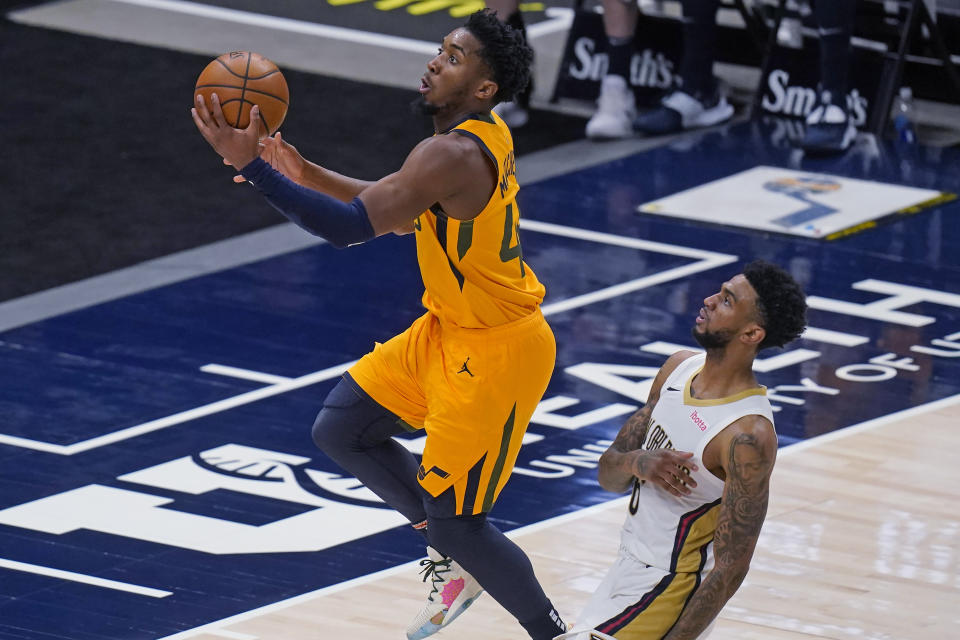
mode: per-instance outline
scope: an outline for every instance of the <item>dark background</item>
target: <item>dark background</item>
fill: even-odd
[[[118,42],[19,25],[0,18],[0,129],[4,146],[0,182],[0,302],[283,222],[284,218],[247,187],[231,182],[232,173],[197,133],[189,113],[194,82],[211,57]],[[408,109],[415,92],[284,70],[291,93],[291,108],[281,131],[306,157],[347,175],[363,179],[377,179],[398,169],[409,149],[432,131],[429,121]],[[580,138],[585,120],[541,110],[525,128],[514,132],[517,155]],[[24,5],[21,1],[0,3],[4,12]]]

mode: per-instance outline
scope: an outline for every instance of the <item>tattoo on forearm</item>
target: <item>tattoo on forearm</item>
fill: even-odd
[[[652,412],[652,405],[649,403],[633,414],[624,424],[613,443],[613,447],[620,451],[631,451],[640,448],[644,442],[649,425]]]
[[[728,452],[728,472],[722,505],[714,538],[714,568],[697,590],[666,639],[675,640],[697,637],[709,624],[740,585],[746,573],[767,509],[769,493],[769,477],[774,459],[766,453],[757,438],[750,434],[740,434],[733,439]]]

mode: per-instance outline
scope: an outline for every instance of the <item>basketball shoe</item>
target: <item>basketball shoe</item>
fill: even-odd
[[[645,134],[659,135],[719,124],[731,118],[735,110],[718,91],[712,96],[705,96],[698,94],[691,94],[677,88],[663,98],[659,107],[637,117],[633,122],[633,128]]]
[[[615,75],[606,75],[602,81],[596,111],[586,124],[586,136],[591,139],[602,140],[609,140],[629,137],[633,135],[631,124],[636,114],[635,100],[633,92],[623,77]]]
[[[800,146],[806,151],[813,153],[839,153],[848,149],[856,136],[857,131],[849,112],[845,96],[825,90],[820,90],[816,104],[807,117],[805,134]]]
[[[407,628],[407,640],[419,640],[435,633],[450,623],[465,610],[482,594],[483,590],[477,581],[452,559],[444,556],[430,546],[427,547],[428,558],[421,561],[423,581],[430,580],[432,584],[427,603]]]

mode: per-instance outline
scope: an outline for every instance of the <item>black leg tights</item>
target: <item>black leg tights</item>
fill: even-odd
[[[312,436],[315,443],[325,454],[413,523],[418,523],[426,519],[422,496],[417,480],[418,464],[413,455],[391,437],[405,431],[397,416],[376,403],[346,375],[328,395],[312,429]]]
[[[548,640],[566,630],[536,578],[532,565],[524,552],[501,532],[488,522],[485,514],[478,515],[440,518],[430,515],[428,527],[431,544],[453,558],[481,584],[488,594],[515,617],[534,640]]]

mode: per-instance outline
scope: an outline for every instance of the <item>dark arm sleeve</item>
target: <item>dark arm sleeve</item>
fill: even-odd
[[[271,205],[296,224],[312,234],[323,238],[338,248],[364,242],[376,237],[365,208],[360,198],[355,198],[349,203],[344,203],[323,193],[296,184],[259,157],[241,169],[241,173],[267,200]]]

